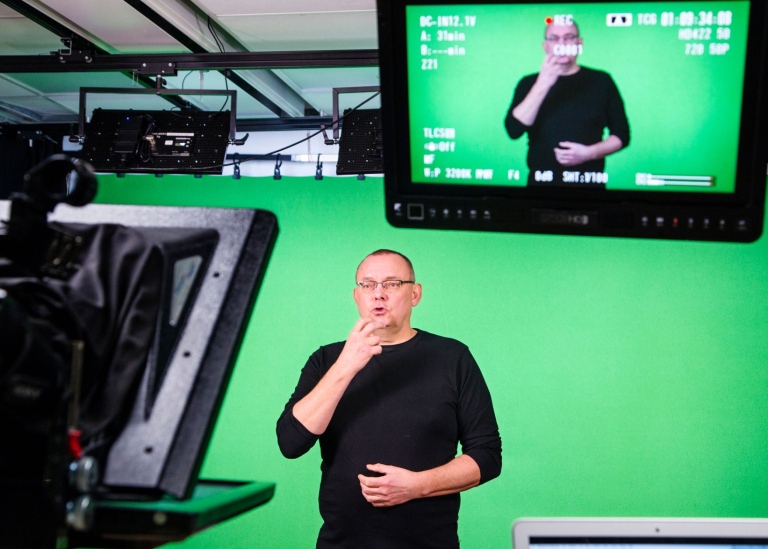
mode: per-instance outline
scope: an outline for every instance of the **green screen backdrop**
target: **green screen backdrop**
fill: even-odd
[[[382,179],[247,178],[128,175],[124,178],[100,176],[100,203],[262,208],[276,213],[281,229],[203,467],[203,478],[276,482],[275,497],[265,505],[178,543],[179,548],[292,549],[313,547],[321,521],[316,507],[321,463],[317,447],[298,460],[283,459],[276,444],[275,424],[308,356],[322,344],[345,339],[357,317],[352,295],[356,266],[366,253],[382,247],[398,249],[411,258],[425,295],[413,315],[414,326],[466,342],[479,362],[491,390],[503,440],[503,470],[499,478],[463,494],[459,530],[463,549],[509,549],[512,522],[522,516],[635,516],[768,517],[768,239],[764,236],[752,245],[588,237],[395,229],[385,222]]]

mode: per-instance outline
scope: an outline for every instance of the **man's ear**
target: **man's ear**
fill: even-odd
[[[420,301],[422,297],[422,288],[421,284],[416,283],[412,285],[412,292],[411,303],[413,307],[417,306]]]

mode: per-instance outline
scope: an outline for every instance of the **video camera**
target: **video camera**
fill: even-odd
[[[200,468],[277,233],[276,217],[264,210],[90,205],[97,192],[97,179],[87,162],[55,154],[25,174],[23,190],[0,204],[9,217],[0,231],[0,423],[6,443],[0,459],[0,548],[19,548],[155,546],[179,539],[270,500],[274,484],[198,481]],[[206,512],[189,513],[185,501]]]

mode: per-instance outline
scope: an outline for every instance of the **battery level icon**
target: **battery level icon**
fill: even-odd
[[[633,21],[632,13],[611,13],[607,14],[606,21],[606,25],[610,27],[627,27],[632,26],[632,19]]]

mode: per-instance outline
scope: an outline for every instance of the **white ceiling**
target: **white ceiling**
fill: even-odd
[[[130,72],[17,72],[2,61],[4,56],[56,56],[67,49],[56,33],[29,18],[27,7],[67,31],[87,40],[109,55],[188,54],[191,49],[146,15],[146,9],[153,12],[206,52],[278,52],[310,52],[340,50],[377,50],[376,0],[144,0],[0,0],[0,123],[70,123],[78,121],[80,87],[142,87]],[[374,87],[379,85],[377,66],[348,66],[327,68],[303,66],[292,68],[236,70],[236,74],[271,102],[270,107],[229,81],[217,70],[179,70],[177,76],[166,76],[166,87],[172,89],[237,90],[237,119],[274,119],[304,116],[314,110],[323,116],[333,113],[333,88]],[[118,109],[168,109],[174,107],[161,97],[112,94],[88,96],[86,115],[95,107]],[[183,98],[203,110],[219,110],[225,102],[224,96],[189,96]],[[372,94],[368,93],[341,93],[338,107],[343,110],[354,106]],[[378,101],[373,101],[367,107],[378,108]],[[209,18],[215,34],[209,30]]]

